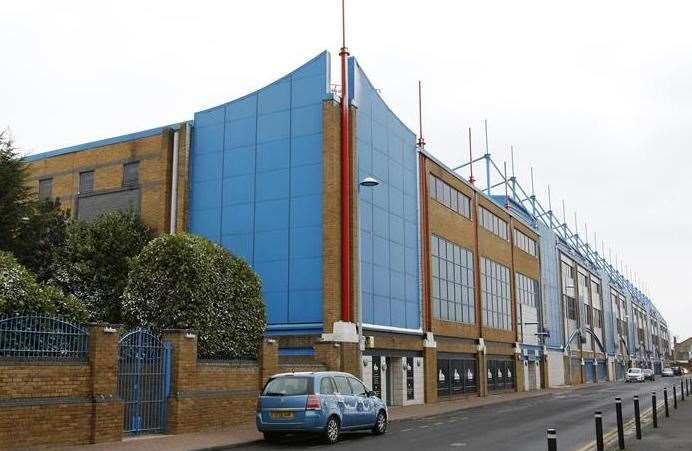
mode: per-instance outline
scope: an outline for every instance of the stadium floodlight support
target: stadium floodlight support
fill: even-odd
[[[599,254],[597,243],[593,247],[578,234],[575,214],[575,231],[564,221],[559,221],[550,207],[546,209],[534,193],[533,167],[531,171],[531,195],[527,192],[514,174],[513,147],[512,151],[512,173],[510,177],[506,177],[504,172],[493,160],[487,146],[487,123],[486,125],[486,154],[454,167],[451,171],[456,172],[472,164],[485,160],[486,164],[486,186],[483,190],[486,195],[490,197],[494,189],[504,186],[503,192],[511,192],[510,200],[520,206],[532,220],[532,227],[537,228],[539,222],[548,228],[558,237],[560,242],[590,264],[593,269],[604,271],[614,281],[629,292],[637,304],[654,308],[650,298],[634,283],[605,257],[605,251]],[[500,181],[491,185],[491,180],[495,175]],[[466,179],[462,174],[456,174]]]

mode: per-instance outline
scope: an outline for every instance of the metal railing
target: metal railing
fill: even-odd
[[[0,315],[0,360],[21,361],[88,361],[89,345],[89,331],[85,326],[60,316],[47,314],[33,314],[31,315]]]

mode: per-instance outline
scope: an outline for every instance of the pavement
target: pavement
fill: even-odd
[[[377,448],[381,451],[390,450],[463,448],[469,450],[511,449],[515,451],[533,451],[546,449],[545,428],[556,428],[558,432],[558,450],[595,450],[593,413],[597,410],[603,411],[606,438],[614,439],[615,418],[614,397],[621,395],[626,426],[633,428],[632,395],[640,395],[642,415],[645,422],[650,418],[651,391],[656,389],[662,406],[662,388],[679,382],[679,378],[658,379],[655,383],[635,384],[611,383],[561,388],[530,392],[497,394],[482,398],[476,397],[433,404],[390,408],[390,427],[384,436],[374,436],[369,433],[346,433],[336,446],[340,450]],[[122,442],[72,447],[54,448],[63,451],[81,451],[104,450],[122,451],[167,450],[171,451],[241,449],[281,449],[328,448],[315,438],[298,436],[285,438],[278,445],[263,442],[253,423],[222,431],[172,435],[158,435],[127,439]],[[679,404],[680,409],[673,413],[672,400],[670,406],[671,418],[659,418],[660,426],[670,428],[676,417],[688,410],[692,416],[692,399]],[[692,431],[686,437],[686,447],[665,449],[692,449]],[[650,434],[645,424],[644,431],[646,440]],[[656,450],[647,446],[633,449]],[[627,436],[628,445],[635,440]],[[685,441],[682,430],[680,440]]]

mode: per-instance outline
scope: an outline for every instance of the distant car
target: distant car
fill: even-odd
[[[672,368],[663,368],[662,373],[662,377],[672,377],[674,376],[674,372]]]
[[[679,376],[682,375],[682,368],[679,366],[675,366],[672,368],[675,376]]]
[[[283,435],[291,433],[320,433],[328,444],[337,443],[342,431],[359,430],[370,430],[375,434],[384,434],[387,428],[388,414],[386,404],[372,391],[368,390],[362,382],[351,374],[339,372],[298,372],[277,374],[269,379],[258,399],[256,413],[256,425],[267,441],[276,441]]]
[[[645,376],[641,368],[629,368],[625,375],[625,381],[628,382],[644,382],[645,380]]]
[[[655,374],[653,370],[648,368],[642,370],[643,374],[644,374],[645,380],[654,381],[655,379]]]

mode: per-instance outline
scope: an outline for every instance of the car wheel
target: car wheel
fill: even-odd
[[[378,435],[385,434],[387,427],[387,417],[384,411],[380,410],[377,415],[375,424],[372,430],[373,434]]]
[[[272,432],[264,432],[263,435],[266,442],[274,443],[280,440],[282,436],[280,433]]]
[[[340,434],[340,426],[338,418],[335,416],[331,416],[328,420],[325,428],[324,435],[325,442],[328,444],[334,444],[338,441]]]

